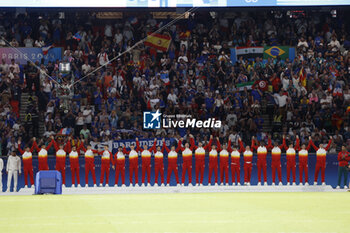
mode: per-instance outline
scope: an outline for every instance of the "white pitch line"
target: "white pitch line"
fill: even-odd
[[[194,224],[201,223],[199,224],[213,223],[217,224],[232,223],[250,223],[253,221],[250,219],[245,220],[239,219],[231,219],[229,220],[181,220],[180,219],[181,223]],[[126,221],[120,221],[120,219],[119,219],[112,223],[113,224],[121,225],[124,224],[145,224],[152,223],[157,220],[156,219],[152,220],[140,220],[134,221],[136,220]],[[38,226],[47,225],[47,226],[54,225],[60,225],[57,223],[58,224],[52,223],[45,223],[41,222],[39,223],[29,223],[24,225],[29,226],[35,226],[40,225]],[[274,219],[254,219],[254,222],[268,223],[270,222],[274,223],[277,221]],[[86,222],[66,222],[65,225],[86,225]],[[178,224],[179,222],[180,221],[172,220],[165,220],[161,222],[163,223],[174,224]],[[309,223],[314,222],[314,220],[308,219],[301,219],[297,221],[303,223]],[[93,222],[92,225],[99,224],[104,225],[107,223],[105,222]],[[7,222],[6,226],[18,226],[18,223],[8,224]],[[334,222],[334,221],[326,219],[322,219],[322,222]],[[42,221],[41,217],[40,216],[40,221]],[[286,221],[290,221],[287,218]],[[56,218],[59,219],[61,218]]]
[[[249,193],[268,192],[278,193],[279,192],[346,192],[346,189],[333,189],[330,185],[325,186],[319,185],[304,186],[300,185],[292,186],[269,186],[255,186],[257,185],[249,186],[234,186],[229,185],[225,186],[194,186],[196,187],[188,186],[176,186],[156,187],[152,186],[148,187],[96,187],[84,188],[86,187],[78,188],[62,188],[62,194],[67,195],[83,195],[88,194],[92,195],[107,194],[168,194],[185,193],[189,194],[204,193],[224,193],[245,192]],[[18,192],[4,193],[0,193],[0,195],[6,196],[11,195],[33,195],[34,189],[22,189]]]

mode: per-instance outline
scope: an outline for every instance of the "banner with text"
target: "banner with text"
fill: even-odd
[[[0,48],[0,55],[1,59],[4,59],[6,63],[10,64],[11,60],[14,59],[16,63],[19,63],[24,65],[27,64],[28,59],[29,59],[34,62],[38,61],[40,64],[43,58],[46,65],[49,61],[53,62],[57,60],[61,60],[62,56],[62,49],[60,48],[51,48],[48,50],[46,55],[44,55],[43,50],[42,48],[27,48],[21,47],[16,49],[5,47],[7,48]]]
[[[130,140],[121,140],[115,141],[101,142],[97,143],[95,142],[91,142],[90,145],[95,149],[103,150],[104,146],[107,145],[112,153],[116,153],[118,147],[124,144],[126,148],[130,148],[130,145],[135,145],[136,147],[136,142],[134,139]],[[148,147],[149,148],[153,146],[154,141],[153,137],[152,139],[139,139],[140,147],[144,146],[142,145],[147,145]],[[172,138],[165,138],[165,142],[167,147],[170,149],[170,147],[173,143],[175,140]],[[157,138],[157,146],[163,146],[162,138]]]

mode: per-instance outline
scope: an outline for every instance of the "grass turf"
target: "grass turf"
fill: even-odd
[[[342,193],[220,193],[176,194],[139,194],[117,195],[53,195],[31,196],[1,196],[0,201],[0,232],[151,232],[300,232],[349,232],[350,193]]]

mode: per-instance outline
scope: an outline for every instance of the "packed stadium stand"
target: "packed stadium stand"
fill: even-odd
[[[350,0],[73,0],[6,0],[0,2],[0,232],[299,232],[348,232],[350,211],[345,204],[349,202],[350,139]]]
[[[0,66],[1,118],[1,152],[3,156],[17,150],[17,140],[21,140],[22,144],[31,146],[33,137],[38,138],[38,145],[50,143],[49,136],[70,136],[85,141],[85,146],[91,141],[97,142],[123,139],[163,137],[188,139],[188,134],[193,134],[196,140],[207,142],[211,134],[225,141],[230,138],[238,145],[238,135],[248,144],[254,135],[259,141],[267,140],[269,134],[274,141],[282,142],[282,135],[286,135],[288,141],[294,142],[298,134],[302,143],[307,142],[310,135],[316,144],[328,142],[329,136],[334,136],[330,152],[338,152],[343,144],[349,145],[350,135],[350,97],[349,82],[350,62],[349,11],[338,10],[335,18],[333,13],[313,10],[299,11],[219,11],[215,13],[202,10],[187,16],[159,33],[172,39],[168,50],[156,49],[138,42],[172,20],[169,16],[159,20],[148,11],[144,14],[127,12],[121,19],[101,19],[97,14],[86,11],[77,11],[16,14],[12,12],[3,12],[0,16],[0,46],[12,48],[23,47],[35,47],[45,49],[63,47],[63,59],[54,61],[19,64],[16,59],[3,59]],[[159,109],[164,114],[187,114],[200,119],[217,118],[224,123],[220,130],[207,129],[181,130],[170,129],[144,130],[142,126],[142,112]],[[294,59],[284,58],[281,52],[275,56],[265,57],[264,52],[238,53],[246,48],[274,48],[280,51],[284,48],[294,48]],[[61,62],[70,62],[72,72],[66,75],[59,72]],[[94,73],[89,73],[120,54],[122,55]],[[233,59],[233,51],[238,54]],[[135,43],[139,44],[129,51]]]

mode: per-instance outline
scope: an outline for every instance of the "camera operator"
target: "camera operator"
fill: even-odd
[[[27,89],[30,94],[32,94],[32,87],[34,83],[34,85],[36,94],[40,89],[40,72],[32,63],[28,62],[27,65],[26,73],[26,77]],[[36,65],[39,65],[38,61],[37,63],[36,61]]]

